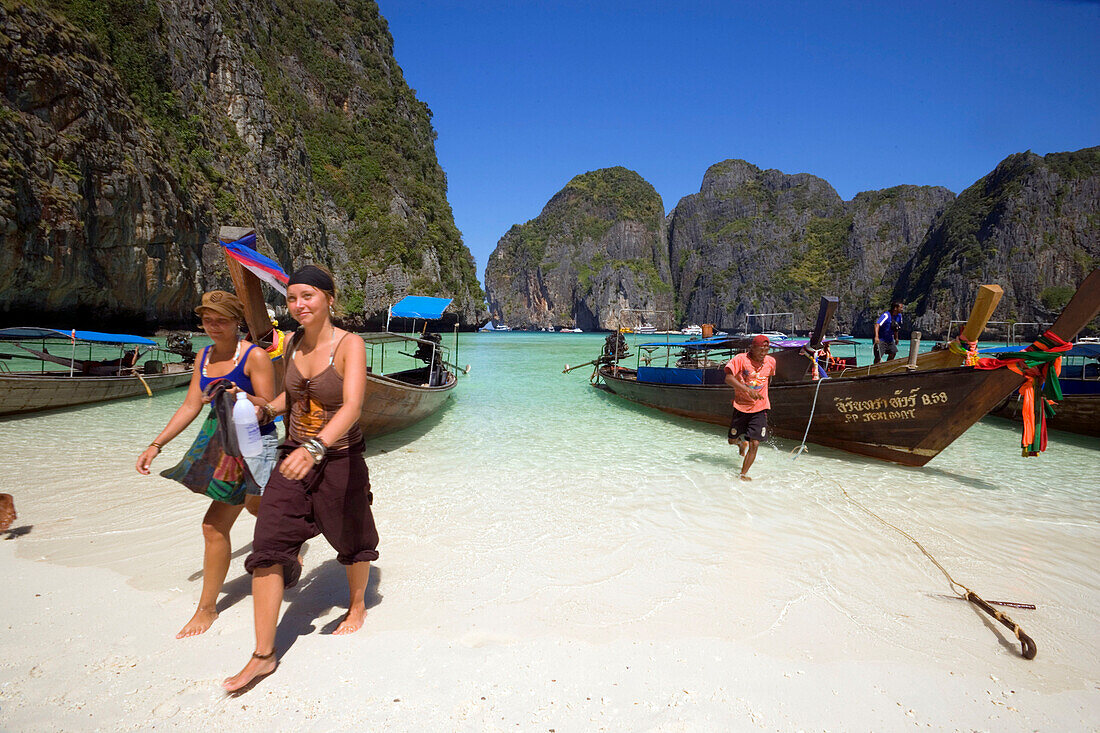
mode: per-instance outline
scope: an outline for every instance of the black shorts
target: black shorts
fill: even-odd
[[[897,356],[898,350],[897,342],[890,342],[880,341],[874,344],[873,349],[876,360],[886,357],[890,361]]]
[[[734,440],[745,438],[758,441],[764,440],[767,434],[767,425],[768,409],[750,413],[745,413],[733,408],[729,431],[728,438]]]

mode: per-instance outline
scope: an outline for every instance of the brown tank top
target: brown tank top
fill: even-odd
[[[287,356],[287,367],[285,377],[285,386],[290,404],[288,431],[290,439],[300,444],[317,436],[343,404],[343,379],[334,367],[334,358],[339,342],[333,341],[328,366],[310,379],[304,379],[292,358],[297,346],[296,342]],[[333,450],[346,448],[361,442],[361,433],[357,419],[346,433],[328,447]]]

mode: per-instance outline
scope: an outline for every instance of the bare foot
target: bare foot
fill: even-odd
[[[346,614],[339,625],[333,632],[334,635],[344,635],[353,633],[359,630],[362,626],[365,620],[367,613],[365,608],[361,608],[352,609]]]
[[[177,633],[176,638],[180,639],[201,634],[208,630],[212,624],[218,617],[218,612],[215,610],[208,610],[199,608],[195,613],[189,622]]]
[[[261,656],[254,653],[246,665],[238,674],[223,681],[222,686],[228,692],[236,692],[261,678],[274,672],[278,665],[273,652],[269,654]]]
[[[0,530],[7,530],[17,517],[14,505],[13,497],[9,494],[5,493],[0,493]]]
[[[739,452],[739,456],[744,457],[747,451],[748,447],[748,442],[744,440],[739,440],[738,442]]]
[[[743,481],[751,481],[752,479],[748,475],[744,474],[740,474],[740,479]]]

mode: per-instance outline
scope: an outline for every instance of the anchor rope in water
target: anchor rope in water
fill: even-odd
[[[893,529],[910,541],[925,555],[946,578],[960,598],[973,603],[1010,630],[1021,644],[1021,655],[1027,660],[1033,659],[1037,652],[1036,644],[1022,629],[1019,625],[1005,614],[995,609],[970,588],[954,579],[944,566],[913,536],[896,525],[886,520],[852,497],[835,478],[830,477],[826,480],[832,481],[843,494],[847,500],[883,524]],[[1030,604],[1006,603],[1017,607],[1034,609]],[[810,469],[823,482],[827,478],[816,470]]]

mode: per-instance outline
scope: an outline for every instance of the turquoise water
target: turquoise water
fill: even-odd
[[[377,629],[432,628],[445,635],[509,639],[548,636],[600,640],[661,638],[672,633],[744,640],[779,654],[810,648],[817,659],[844,658],[855,639],[879,646],[878,655],[927,654],[934,639],[936,663],[955,664],[1003,652],[997,636],[963,604],[934,596],[950,590],[943,576],[912,544],[846,500],[841,490],[917,537],[958,580],[989,598],[1037,603],[1039,611],[1011,613],[1070,677],[1087,678],[1100,651],[1100,494],[1097,490],[1098,440],[1054,432],[1048,453],[1030,460],[1019,457],[1019,426],[993,418],[984,419],[924,468],[905,468],[814,446],[796,461],[791,441],[773,440],[762,446],[750,484],[736,480],[740,461],[721,429],[632,405],[588,385],[589,367],[563,376],[562,368],[595,358],[603,343],[603,334],[462,334],[457,362],[472,365],[443,411],[411,429],[375,440],[367,449],[381,541],[379,594],[385,599],[371,614]],[[184,395],[182,391],[0,422],[8,459],[0,465],[0,490],[16,494],[22,521],[33,528],[19,539],[19,555],[67,565],[109,567],[143,590],[198,593],[194,576],[201,554],[202,501],[164,478],[137,476],[132,462],[166,422]],[[153,466],[166,469],[181,456],[198,426],[194,424]],[[243,518],[234,531],[236,545],[247,549],[252,519]],[[820,635],[818,624],[795,623],[809,613],[832,625],[835,633]],[[331,552],[317,541],[308,561],[324,562]]]

